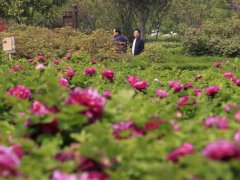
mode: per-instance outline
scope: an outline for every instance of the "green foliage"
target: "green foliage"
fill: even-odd
[[[217,24],[213,23],[206,23],[202,28],[198,29],[186,29],[185,31],[184,42],[184,47],[187,53],[191,55],[216,55],[230,57],[239,57],[240,55],[240,43],[239,45],[240,40],[239,31],[240,31],[239,20],[234,20],[224,23]]]

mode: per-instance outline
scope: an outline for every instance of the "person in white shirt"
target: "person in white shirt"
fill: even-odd
[[[132,55],[136,56],[140,54],[144,51],[144,41],[142,40],[140,36],[141,36],[141,33],[139,29],[135,29],[133,34],[134,38],[132,46]]]

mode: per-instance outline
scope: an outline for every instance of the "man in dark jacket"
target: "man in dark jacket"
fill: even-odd
[[[132,55],[136,56],[140,54],[144,51],[144,41],[141,39],[140,34],[141,36],[140,31],[139,29],[135,29],[134,32],[134,38],[132,46]]]
[[[114,45],[116,45],[117,49],[116,47],[116,52],[122,54],[122,53],[126,53],[127,49],[127,39],[121,34],[121,30],[119,28],[115,28],[113,31]]]

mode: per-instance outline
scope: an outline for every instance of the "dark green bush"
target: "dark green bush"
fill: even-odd
[[[209,22],[203,25],[201,29],[197,29],[189,28],[185,29],[183,41],[183,45],[185,50],[188,54],[197,56],[200,55],[217,55],[229,57],[239,57],[240,55],[240,20],[233,20],[224,23],[216,24]]]

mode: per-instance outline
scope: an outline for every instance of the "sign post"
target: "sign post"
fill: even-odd
[[[2,42],[3,46],[3,51],[4,51],[9,55],[9,59],[12,60],[12,54],[16,52],[15,40],[14,37],[7,37],[9,38],[4,38]]]

